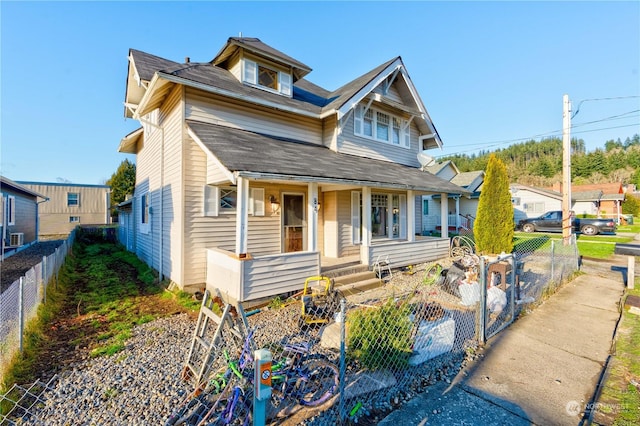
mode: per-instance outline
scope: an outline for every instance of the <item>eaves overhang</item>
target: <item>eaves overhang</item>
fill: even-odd
[[[127,135],[122,139],[120,143],[118,148],[118,152],[122,153],[133,154],[137,154],[139,147],[143,142],[144,138],[144,131],[142,127],[140,127]]]

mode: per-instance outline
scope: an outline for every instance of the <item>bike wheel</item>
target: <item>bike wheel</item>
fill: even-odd
[[[299,404],[306,406],[316,406],[325,402],[337,393],[339,380],[338,368],[330,362],[320,359],[308,358],[301,361],[300,367],[296,370],[299,375],[297,382],[295,391]]]

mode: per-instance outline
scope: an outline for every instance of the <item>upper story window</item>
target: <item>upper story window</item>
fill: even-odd
[[[70,206],[79,206],[79,197],[80,199],[79,193],[68,193],[67,196],[67,205]]]
[[[354,132],[356,135],[395,145],[410,149],[410,134],[408,121],[402,119],[373,108],[364,109],[363,105],[358,105],[355,110],[354,119]]]
[[[288,96],[292,96],[292,79],[291,74],[273,69],[269,67],[244,58],[243,65],[243,82],[250,84],[265,90],[281,94]]]

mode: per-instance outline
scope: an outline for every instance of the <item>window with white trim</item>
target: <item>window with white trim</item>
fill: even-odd
[[[223,214],[234,214],[237,210],[237,187],[222,187],[211,185],[204,185],[203,194],[203,208],[204,216],[213,217]],[[248,213],[254,216],[265,216],[264,188],[251,188],[249,191],[249,198]]]
[[[244,59],[242,76],[243,82],[271,92],[282,94],[290,97],[292,93],[292,77],[290,73],[279,71],[264,65],[248,59]]]
[[[372,108],[365,109],[363,105],[357,105],[354,114],[354,131],[355,135],[364,137],[406,148],[410,148],[410,143],[409,122],[400,118]]]
[[[140,197],[140,216],[141,220],[140,231],[145,234],[150,233],[150,194],[147,192]]]
[[[9,225],[15,225],[15,197],[13,196],[8,196],[7,210],[8,224]]]
[[[70,216],[69,218],[69,222],[72,223],[79,223],[80,221],[80,217],[78,216]]]

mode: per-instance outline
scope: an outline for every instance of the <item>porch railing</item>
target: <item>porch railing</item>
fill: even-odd
[[[302,289],[306,278],[320,274],[320,252],[303,252],[285,253],[240,259],[232,252],[216,248],[207,249],[207,265],[206,286],[209,291],[219,290],[235,300],[241,302],[259,299],[296,291]]]

